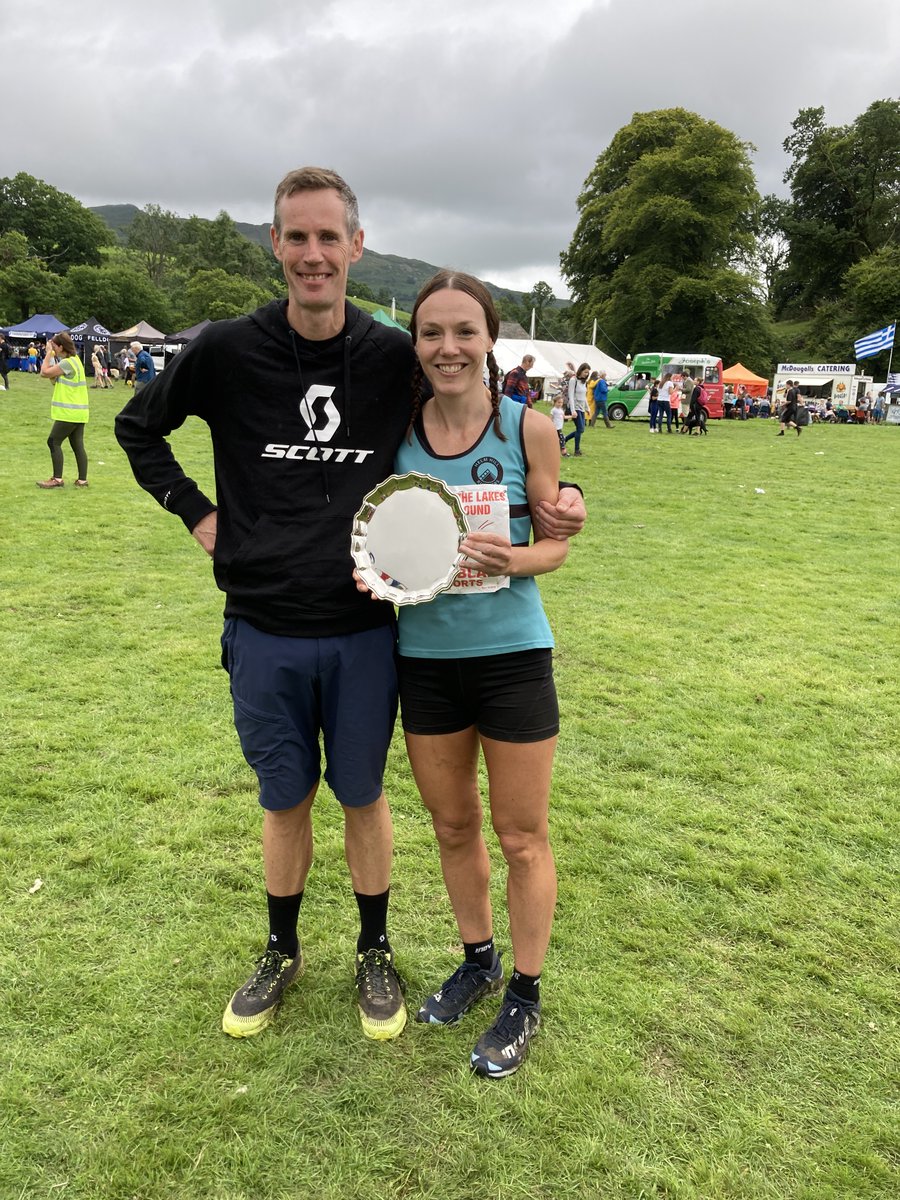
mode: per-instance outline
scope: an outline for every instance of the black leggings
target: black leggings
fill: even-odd
[[[63,478],[63,459],[62,444],[67,438],[75,455],[79,480],[87,480],[88,461],[84,446],[84,423],[54,421],[47,443],[51,454],[53,478]]]

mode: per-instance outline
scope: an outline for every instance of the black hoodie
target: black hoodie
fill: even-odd
[[[338,636],[371,628],[390,622],[393,608],[355,590],[349,543],[353,519],[365,494],[392,471],[394,454],[408,424],[414,352],[407,333],[382,326],[348,303],[342,333],[324,342],[305,341],[288,326],[285,301],[273,301],[245,318],[214,323],[149,385],[135,395],[116,420],[116,434],[140,485],[191,529],[216,507],[183,472],[164,439],[192,414],[207,422],[212,436],[218,509],[214,572],[217,584],[226,594],[225,616],[242,617],[264,632],[293,636]]]

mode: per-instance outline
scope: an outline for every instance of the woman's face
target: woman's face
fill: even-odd
[[[461,395],[470,389],[482,391],[485,359],[493,344],[488,331],[484,312],[480,304],[465,292],[454,289],[444,289],[430,295],[418,308],[416,317],[417,331],[415,348],[423,370],[436,394]]]

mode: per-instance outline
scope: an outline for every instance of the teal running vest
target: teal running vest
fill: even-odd
[[[554,642],[534,577],[510,578],[508,587],[484,593],[479,590],[477,573],[469,573],[465,587],[441,594],[431,602],[398,608],[399,651],[402,656],[438,659],[476,657],[553,647]],[[420,420],[413,432],[411,444],[404,439],[394,461],[397,473],[416,471],[429,474],[466,493],[461,496],[471,530],[477,530],[493,501],[504,491],[509,504],[510,540],[515,545],[528,545],[532,533],[525,483],[526,468],[523,429],[527,409],[507,397],[502,397],[500,411],[504,442],[495,434],[491,417],[478,441],[463,455],[449,457],[437,456],[427,443]]]

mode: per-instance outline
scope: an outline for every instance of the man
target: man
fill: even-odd
[[[4,389],[8,390],[9,386],[8,367],[8,359],[12,352],[12,347],[6,340],[5,336],[0,332],[0,376],[2,376]]]
[[[775,436],[784,436],[786,428],[793,428],[799,437],[801,430],[798,420],[800,395],[799,386],[789,379],[786,382],[786,391],[785,402],[780,415],[780,424],[779,433]]]
[[[156,377],[156,369],[151,356],[144,348],[143,344],[138,341],[134,341],[129,345],[135,357],[134,391],[138,392]]]
[[[510,370],[504,379],[503,388],[503,394],[524,405],[530,405],[530,390],[527,373],[533,366],[535,361],[534,357],[526,354],[522,360],[521,365]]]
[[[595,427],[598,413],[602,414],[604,423],[607,428],[611,428],[612,424],[609,418],[607,409],[608,391],[608,384],[605,371],[601,370],[598,374],[598,378],[593,391],[594,410],[590,422],[590,427]]]
[[[378,324],[345,300],[348,270],[363,254],[356,197],[340,175],[316,167],[289,172],[276,189],[272,244],[287,284],[288,300],[271,302],[245,318],[214,324],[184,351],[149,388],[135,395],[117,419],[117,434],[139,482],[168,510],[178,515],[213,560],[216,583],[226,593],[223,662],[229,671],[236,724],[243,751],[259,780],[270,938],[256,971],[234,994],[222,1017],[225,1032],[237,1038],[256,1034],[271,1022],[286,987],[303,967],[297,925],[312,854],[311,810],[320,779],[319,732],[324,733],[327,781],[343,808],[346,856],[361,921],[356,956],[357,995],[363,1032],[374,1039],[394,1039],[406,1025],[406,1010],[387,930],[393,826],[381,782],[396,711],[393,609],[356,591],[349,550],[352,521],[364,495],[393,471],[394,454],[409,424],[414,352],[407,334]],[[208,423],[213,441],[219,509],[183,474],[164,438],[193,413]],[[571,491],[543,514],[546,534],[561,536],[580,528],[585,514],[580,494]]]

